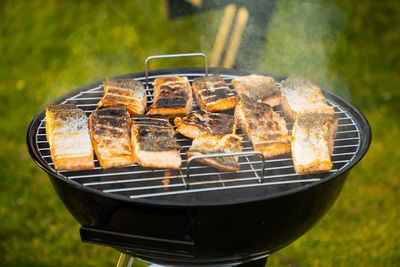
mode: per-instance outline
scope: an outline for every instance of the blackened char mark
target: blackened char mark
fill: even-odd
[[[99,116],[103,116],[122,117],[127,116],[127,108],[125,105],[121,104],[116,104],[118,105],[113,105],[102,107],[94,112],[95,115]]]
[[[160,90],[161,91],[156,103],[156,107],[159,108],[168,108],[181,107],[185,107],[188,97],[187,93],[183,90],[183,88],[178,87],[162,86],[161,85]]]
[[[186,102],[184,98],[179,98],[169,99],[161,98],[157,100],[157,108],[171,108],[184,107],[186,104]]]
[[[93,118],[96,125],[101,125],[114,128],[118,128],[122,129],[123,128],[129,127],[129,121],[128,119],[123,117],[103,116],[94,116]]]
[[[204,101],[208,103],[214,102],[221,99],[225,99],[231,97],[235,97],[237,96],[236,92],[228,88],[219,88],[214,91],[208,90],[204,90],[199,93],[205,98]]]
[[[129,114],[128,114],[126,106],[121,104],[117,104],[119,105],[112,105],[100,108],[100,109],[94,111],[92,115],[94,123],[97,124],[106,126],[110,127],[119,128],[129,127]]]

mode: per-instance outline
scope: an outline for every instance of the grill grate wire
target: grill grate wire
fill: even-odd
[[[236,173],[219,171],[211,167],[197,163],[190,163],[190,180],[186,180],[187,151],[191,144],[191,140],[179,134],[175,136],[179,145],[181,145],[182,168],[178,170],[144,168],[136,164],[129,166],[103,170],[95,157],[95,169],[86,171],[55,171],[50,155],[50,151],[45,132],[45,118],[42,119],[36,134],[36,142],[37,150],[42,158],[48,165],[52,169],[59,174],[84,186],[104,192],[134,199],[139,198],[161,197],[165,196],[249,188],[281,186],[291,185],[299,187],[307,186],[324,178],[346,167],[354,158],[360,147],[360,131],[357,124],[348,111],[330,99],[326,99],[328,104],[334,107],[335,113],[339,120],[338,129],[334,144],[334,151],[332,155],[333,168],[329,172],[325,172],[302,175],[294,173],[292,159],[290,154],[264,159],[264,174],[261,180],[262,165],[260,158],[255,155],[239,156],[240,170]],[[103,85],[86,90],[66,99],[63,103],[74,103],[88,115],[96,108],[97,104],[104,94]],[[196,73],[186,74],[176,73],[178,74],[154,75],[149,77],[148,104],[152,103],[153,99],[152,92],[152,86],[155,78],[169,76],[187,76],[191,83],[195,77],[204,76],[204,73]],[[237,134],[244,137],[242,143],[243,151],[253,151],[251,143],[246,136],[239,130]],[[229,85],[231,80],[238,76],[220,74]],[[196,100],[194,98],[193,110],[199,110]],[[145,76],[134,79],[145,83]],[[287,123],[289,133],[294,123]],[[279,108],[274,109],[284,118],[283,114]]]

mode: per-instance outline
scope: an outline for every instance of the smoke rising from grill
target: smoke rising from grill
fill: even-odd
[[[313,79],[323,87],[336,92],[345,97],[349,97],[349,91],[345,79],[338,74],[332,71],[330,67],[331,56],[335,53],[339,39],[340,31],[345,22],[346,18],[344,12],[332,4],[321,1],[280,1],[278,4],[267,31],[267,40],[264,47],[263,56],[258,65],[258,69],[267,72],[276,73],[291,76],[300,76],[309,77]]]
[[[236,8],[236,12],[231,23],[230,32],[226,37],[225,50],[220,57],[227,56],[230,43],[234,38],[235,27],[239,18],[239,11],[243,6],[250,11],[246,26],[241,37],[241,42],[233,68],[255,70],[288,76],[302,76],[312,78],[322,87],[333,91],[349,99],[349,91],[347,83],[340,74],[331,70],[331,58],[335,53],[340,37],[340,33],[346,21],[346,14],[333,3],[318,0],[300,1],[291,1],[287,0],[277,1],[273,0],[267,1],[215,1],[204,1],[203,11],[208,11],[213,5],[219,7],[218,11],[211,11],[213,18],[202,25],[209,30],[207,37],[201,36],[199,38],[202,51],[206,52],[210,58],[216,46],[221,44],[214,43],[214,47],[211,47],[222,26],[221,23],[224,19],[224,8],[227,15],[226,5],[233,4]],[[219,65],[225,67],[222,58]]]

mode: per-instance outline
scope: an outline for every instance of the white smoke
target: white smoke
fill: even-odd
[[[296,1],[280,0],[277,5],[273,16],[267,31],[267,40],[264,48],[262,60],[259,63],[258,69],[265,72],[273,73],[288,76],[300,76],[312,78],[322,87],[335,92],[349,99],[349,93],[348,86],[345,79],[331,69],[331,58],[337,48],[339,32],[345,23],[346,18],[345,13],[331,2],[315,0],[313,1]]]

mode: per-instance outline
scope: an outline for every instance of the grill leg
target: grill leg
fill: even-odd
[[[150,267],[162,267],[161,265],[153,264],[146,262],[142,261],[139,259],[129,255],[130,254],[121,253],[117,265],[117,267],[136,267],[134,266],[141,267],[145,267],[143,266]]]
[[[129,255],[124,253],[121,253],[117,264],[117,267],[128,267],[132,266],[132,265],[131,261],[130,263],[131,257],[133,261],[133,258]]]

